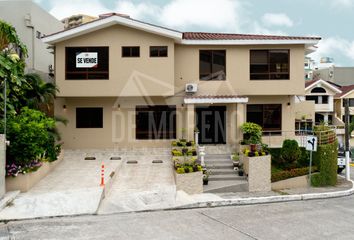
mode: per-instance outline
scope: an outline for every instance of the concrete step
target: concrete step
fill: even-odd
[[[204,193],[223,193],[242,192],[247,192],[248,190],[248,183],[246,182],[240,182],[239,184],[229,185],[219,187],[214,185],[214,182],[213,182],[209,185],[205,185],[204,188]],[[215,183],[217,183],[216,181]]]
[[[233,165],[233,162],[229,160],[212,160],[214,161],[209,160],[207,161],[203,161],[208,165],[217,165],[224,164]]]
[[[205,159],[230,159],[230,154],[206,154],[205,157]]]
[[[206,165],[208,169],[212,169],[210,170],[215,169],[233,169],[233,166],[231,165]]]
[[[209,177],[209,181],[234,181],[245,180],[245,178],[243,175],[242,177],[235,174],[231,175],[210,175]]]
[[[237,172],[232,169],[214,169],[211,173],[210,175],[226,175],[231,174],[229,175],[236,174],[237,176]]]

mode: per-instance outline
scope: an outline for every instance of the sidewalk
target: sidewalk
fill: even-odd
[[[189,195],[181,191],[176,191],[173,178],[171,162],[166,154],[152,154],[148,157],[141,154],[129,155],[122,155],[122,161],[109,161],[107,156],[103,156],[95,161],[84,161],[82,155],[71,154],[70,157],[65,157],[63,161],[53,172],[27,193],[20,194],[11,205],[0,212],[0,220],[14,220],[89,214],[108,214],[130,212],[165,210],[174,209],[182,209],[254,204],[293,201],[328,198],[348,196],[354,193],[353,181],[349,182],[340,177],[337,185],[333,187],[293,189],[278,191],[250,193],[249,192],[221,193],[216,194],[206,193],[194,195]],[[108,192],[103,200],[103,189],[98,186],[101,160],[106,163],[106,179],[109,172],[114,171],[116,172]],[[162,163],[151,163],[155,160],[162,160]],[[132,160],[138,163],[127,163]]]

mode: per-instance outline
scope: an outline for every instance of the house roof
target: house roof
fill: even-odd
[[[78,26],[73,28],[51,34],[42,38],[45,43],[51,44],[55,44],[62,41],[82,35],[118,24],[170,38],[176,42],[181,44],[202,45],[241,45],[274,44],[304,44],[308,48],[318,43],[321,38],[319,37],[309,37],[287,36],[264,35],[244,34],[220,33],[187,32],[184,33],[179,31],[167,28],[130,18],[129,16],[116,13],[102,14],[98,19]]]
[[[317,40],[317,41],[322,39],[319,37],[310,37],[288,36],[266,35],[245,34],[223,33],[218,33],[198,32],[184,32],[183,35],[183,39],[190,40]]]
[[[354,91],[354,83],[353,85],[343,86],[341,88],[342,93],[339,93],[335,95],[335,98],[344,98],[348,95]]]
[[[336,84],[329,81],[326,81],[322,79],[317,79],[319,80],[315,80],[307,81],[305,83],[305,90],[308,90],[320,84],[322,86],[324,86],[330,89],[336,93],[336,94],[340,94],[342,93],[341,86]]]
[[[184,103],[187,104],[201,104],[206,103],[204,104],[223,103],[247,103],[248,101],[248,97],[236,95],[189,95],[191,96],[186,96],[184,99]]]

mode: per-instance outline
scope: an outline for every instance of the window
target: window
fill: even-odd
[[[306,101],[315,101],[315,104],[318,104],[319,103],[318,98],[318,96],[306,96]]]
[[[166,46],[150,46],[150,57],[167,57],[168,55],[168,47]]]
[[[103,128],[103,108],[76,108],[76,128]]]
[[[224,50],[200,50],[200,80],[226,80],[226,51]]]
[[[326,90],[324,88],[320,87],[316,87],[312,89],[311,92],[312,93],[326,93]]]
[[[289,63],[289,50],[250,50],[250,80],[287,80],[290,78]]]
[[[354,107],[354,98],[350,98],[349,97],[348,102],[349,107]],[[343,107],[345,107],[345,101],[343,98]]]
[[[176,106],[136,106],[136,139],[176,139]]]
[[[122,57],[140,57],[140,47],[138,46],[134,47],[122,47]]]
[[[66,80],[92,80],[109,79],[109,47],[66,47]],[[96,56],[96,58],[85,58],[85,56],[82,58],[78,58],[79,55],[87,55],[90,54]],[[83,68],[81,64],[85,61],[92,64],[90,65],[86,65],[90,67],[84,67]],[[80,62],[76,62],[80,60]],[[84,59],[84,61],[81,60]]]
[[[327,96],[306,96],[306,101],[315,101],[315,104],[328,104],[329,102],[329,97]]]
[[[282,104],[249,104],[251,105],[247,105],[247,122],[251,122],[259,124],[263,129],[265,131],[270,131],[281,130],[281,129]],[[278,133],[276,132],[271,132],[274,133]]]

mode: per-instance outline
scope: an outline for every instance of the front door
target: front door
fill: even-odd
[[[196,107],[196,119],[197,127],[199,131],[199,138],[198,140],[200,144],[226,144],[226,106],[211,106],[207,107]]]

